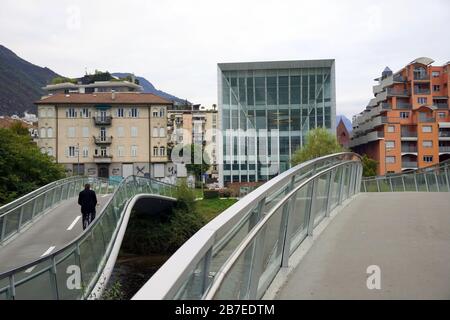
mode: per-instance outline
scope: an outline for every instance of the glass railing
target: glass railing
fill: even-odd
[[[96,191],[100,194],[109,193],[113,192],[117,183],[97,178],[92,178],[81,176],[74,176],[68,178],[56,181],[46,185],[12,202],[0,207],[0,244],[10,239],[19,232],[28,226],[63,201],[78,195],[84,184],[89,182]]]
[[[372,177],[362,179],[361,186],[361,192],[403,192],[408,191],[421,192],[450,192],[450,160],[448,160],[439,164],[419,169],[401,174],[395,174],[386,176]]]
[[[175,186],[166,184],[156,180],[139,177],[131,176],[121,181],[113,191],[113,195],[94,221],[82,234],[61,249],[39,259],[4,273],[0,274],[0,299],[76,299],[97,298],[92,291],[94,287],[100,280],[106,281],[99,278],[110,254],[123,220],[128,201],[134,196],[142,193],[163,195],[169,197],[174,197]],[[82,188],[82,183],[74,185],[71,190],[72,194],[78,193]],[[101,192],[105,185],[99,184],[97,191]]]
[[[332,210],[359,191],[362,169],[360,157],[353,153],[341,153],[308,161],[290,169],[265,183],[219,215],[188,240],[158,271],[132,299],[260,299],[281,267],[289,263],[289,257],[323,219],[327,218]]]

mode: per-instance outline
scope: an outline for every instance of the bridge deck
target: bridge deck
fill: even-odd
[[[290,275],[287,281],[277,294],[277,299],[450,299],[450,197],[448,193],[364,193],[359,195],[340,213],[335,218],[320,236]],[[377,264],[381,270],[381,289],[368,289],[366,284],[368,276],[366,267]]]
[[[82,230],[82,225],[80,207],[77,203],[77,197],[64,201],[56,207],[52,209],[27,229],[25,230],[10,242],[3,246],[0,246],[0,273],[33,261],[46,253],[48,254],[58,250],[81,234]],[[111,195],[97,195],[99,205],[97,212],[106,204]]]

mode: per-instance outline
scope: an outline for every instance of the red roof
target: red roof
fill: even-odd
[[[150,93],[122,92],[116,92],[114,100],[112,93],[99,93],[85,94],[81,93],[61,94],[55,94],[50,96],[44,97],[40,100],[35,102],[35,104],[106,104],[172,104],[172,102]]]

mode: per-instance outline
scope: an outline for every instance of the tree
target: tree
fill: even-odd
[[[377,165],[378,165],[377,161],[374,160],[370,158],[365,154],[362,157],[363,172],[363,176],[366,177],[376,176],[377,174]]]
[[[0,205],[7,203],[46,184],[64,177],[64,169],[61,165],[54,163],[53,158],[45,154],[42,154],[36,144],[32,142],[31,138],[28,132],[15,126],[12,129],[0,128]]]
[[[198,144],[192,144],[182,149],[187,148],[191,150],[190,164],[186,164],[187,171],[195,175],[196,177],[201,179],[202,174],[208,171],[210,167],[210,160],[208,154],[204,152],[204,150],[202,146]],[[200,159],[201,156],[201,161]]]
[[[296,150],[292,157],[291,161],[293,165],[296,165],[303,162],[316,158],[330,154],[341,152],[343,151],[343,148],[339,145],[335,136],[331,134],[328,130],[320,127],[309,131],[306,136],[306,143],[303,147]]]

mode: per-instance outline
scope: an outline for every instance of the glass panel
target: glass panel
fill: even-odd
[[[188,281],[182,288],[178,294],[177,293],[176,299],[187,300],[198,300],[202,298],[203,292],[203,288],[206,288],[203,283],[204,275],[204,257],[197,265],[195,269],[191,274]],[[209,276],[208,279],[212,279]]]
[[[292,227],[291,240],[291,245],[290,252],[293,253],[294,251],[306,237],[307,233],[307,229],[308,219],[307,215],[309,211],[310,204],[311,198],[311,188],[312,184],[308,184],[296,192],[294,206],[293,204],[290,219],[290,223]]]
[[[426,176],[429,189],[429,192],[437,192],[438,190],[436,179],[436,177],[434,174],[434,172],[429,172],[424,174],[426,175]]]
[[[223,281],[214,298],[224,300],[232,300],[230,299],[239,300],[248,299],[250,279],[251,277],[251,271],[254,270],[252,260],[254,251],[254,247],[255,241],[252,241],[239,258],[231,269],[225,276]]]
[[[449,188],[449,187],[447,184],[447,180],[446,173],[444,168],[440,168],[438,174],[439,188],[441,192],[445,192],[450,191]]]
[[[391,178],[392,186],[394,192],[403,192],[404,190],[404,188],[402,178],[403,177],[399,176],[397,177],[393,177]]]
[[[75,249],[77,249],[73,246],[66,250],[56,258],[57,264],[56,264],[59,299],[70,300],[75,300],[81,298],[82,294],[81,278],[80,267],[77,261]]]
[[[17,232],[18,230],[19,225],[20,213],[21,208],[20,207],[15,209],[11,212],[6,215],[6,220],[4,220],[4,223],[6,223],[4,237],[5,238]]]
[[[421,174],[417,174],[416,177],[418,188],[418,190],[422,192],[426,192],[427,190],[427,188],[424,175],[423,173],[419,173]]]
[[[92,235],[90,235],[84,239],[82,243],[80,243],[80,258],[81,268],[83,283],[84,287],[88,287],[88,286],[95,275],[97,271],[97,258],[95,255],[96,252],[94,251]]]
[[[23,209],[22,220],[21,224],[24,225],[32,219],[32,214],[34,201],[30,201],[25,204],[24,205]]]
[[[322,175],[316,179],[316,198],[314,199],[315,203],[314,208],[315,208],[314,217],[314,226],[317,226],[321,221],[324,217],[326,212],[327,198],[328,181],[328,177],[330,173],[326,173],[328,174]]]
[[[403,178],[405,183],[406,191],[416,191],[415,183],[414,179],[414,175],[404,175]]]
[[[378,180],[380,191],[381,192],[389,192],[391,191],[390,186],[389,179],[383,178]]]
[[[46,271],[28,280],[21,284],[15,285],[15,300],[47,300],[56,299],[55,285],[53,282],[51,271]]]
[[[267,222],[265,226],[260,231],[257,237],[263,237],[263,242],[264,244],[262,252],[262,259],[261,276],[258,285],[258,298],[262,296],[270,284],[280,268],[282,256],[285,228],[284,223],[282,226],[282,215],[284,208],[287,204],[287,203],[277,210]],[[279,241],[282,234],[282,242]]]
[[[247,235],[257,222],[259,221],[258,204],[255,204],[244,217],[236,226],[233,230],[232,230],[225,236],[216,243],[214,245],[213,252],[213,256],[210,268],[210,272],[213,273],[217,272],[224,263],[230,256]]]

